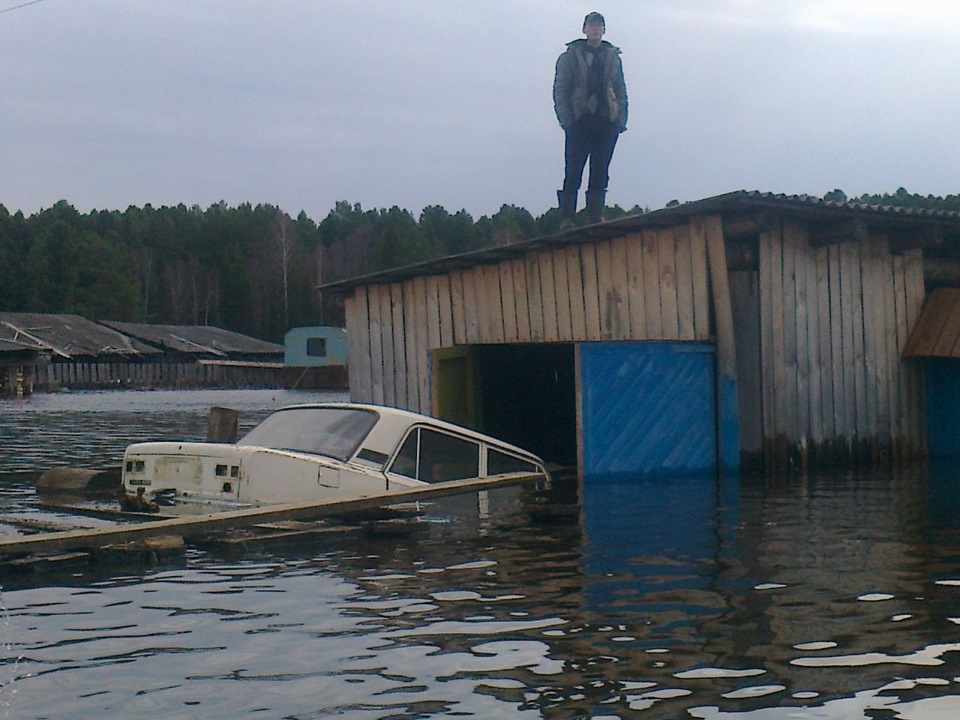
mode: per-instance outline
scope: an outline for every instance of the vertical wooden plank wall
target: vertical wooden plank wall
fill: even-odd
[[[687,225],[629,235],[606,241],[528,252],[522,257],[431,276],[356,288],[346,302],[351,395],[355,401],[382,402],[422,412],[432,411],[432,349],[471,344],[637,340],[710,340],[707,252],[703,237],[694,238]]]
[[[900,359],[909,333],[917,321],[924,296],[920,250],[891,256],[889,240],[882,234],[825,247],[811,247],[804,225],[785,219],[760,236],[759,259],[763,434],[768,471],[841,461],[878,462],[920,455],[924,446],[920,369]]]

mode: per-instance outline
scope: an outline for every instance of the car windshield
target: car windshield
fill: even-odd
[[[374,411],[352,408],[315,407],[311,408],[292,408],[280,410],[272,414],[239,441],[239,445],[264,447],[323,455],[341,460],[350,458],[379,419]]]

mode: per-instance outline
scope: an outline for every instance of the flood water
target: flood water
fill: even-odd
[[[252,547],[230,554],[194,549],[162,566],[82,567],[9,580],[0,594],[0,717],[19,718],[634,718],[746,718],[754,720],[891,718],[937,720],[960,717],[960,476],[955,468],[749,481],[690,479],[586,486],[580,518],[550,523],[531,519],[520,494],[506,494],[488,519],[435,525],[408,537],[351,537],[288,548]],[[210,405],[239,408],[246,427],[277,405],[316,399],[317,395],[268,391],[74,393],[0,402],[0,472],[63,465],[115,465],[127,441],[149,438],[203,439]],[[21,507],[33,501],[30,487],[14,479],[0,487],[0,502]]]

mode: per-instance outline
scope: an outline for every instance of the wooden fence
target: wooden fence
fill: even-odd
[[[282,386],[282,364],[268,363],[247,364],[243,363],[230,364],[195,362],[167,363],[109,362],[54,362],[37,369],[35,384],[36,389],[52,389],[64,387],[74,389],[93,389],[127,387],[140,388],[222,388],[249,387],[278,388]]]

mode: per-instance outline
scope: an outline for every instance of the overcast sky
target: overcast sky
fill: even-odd
[[[608,204],[658,208],[674,198],[684,202],[738,189],[821,195],[838,186],[850,195],[906,189],[940,195],[960,192],[960,3],[926,0],[535,0],[44,0],[0,0],[0,205],[31,214],[64,198],[82,212],[144,205],[269,203],[322,220],[339,199],[370,209],[397,205],[418,215],[423,206],[439,204],[452,212],[464,208],[477,219],[509,202],[539,215],[553,205],[562,179],[562,134],[553,112],[551,90],[556,57],[580,32],[584,14],[597,9],[607,16],[607,39],[621,48],[630,102],[630,121],[613,158]]]

